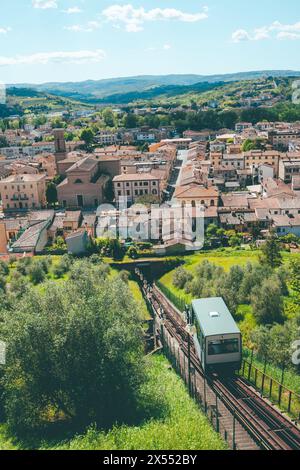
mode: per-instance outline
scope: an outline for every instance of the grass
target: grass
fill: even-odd
[[[131,293],[132,291],[133,296],[138,303],[141,309],[142,315],[145,320],[151,320],[151,316],[149,312],[146,304],[138,284],[136,281],[129,280],[129,286]]]
[[[200,411],[196,404],[190,397],[182,381],[171,368],[167,360],[163,356],[159,355],[149,358],[152,364],[149,387],[159,394],[165,403],[163,414],[158,418],[153,418],[135,426],[116,426],[107,432],[101,431],[92,426],[84,433],[56,443],[44,440],[37,448],[43,450],[47,449],[52,450],[226,450],[226,445],[221,438],[213,429],[207,419]],[[0,450],[16,449],[23,449],[22,444],[7,436],[5,424],[0,429]]]

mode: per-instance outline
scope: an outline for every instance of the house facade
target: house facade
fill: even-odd
[[[57,186],[58,200],[63,207],[74,208],[78,207],[83,208],[96,207],[105,200],[105,190],[109,180],[109,176],[103,175],[100,170],[98,162],[95,159],[87,157],[76,163],[66,170],[66,178]]]
[[[46,179],[45,175],[33,174],[18,174],[16,175],[12,175],[0,181],[0,192],[4,211],[5,210],[15,210],[13,211],[32,209],[40,209],[46,207]]]
[[[160,200],[161,196],[160,182],[160,178],[149,173],[136,173],[134,174],[124,174],[117,176],[113,179],[115,198],[117,203],[122,199],[127,198],[127,203],[134,203],[137,199],[141,197],[150,195],[156,197]]]

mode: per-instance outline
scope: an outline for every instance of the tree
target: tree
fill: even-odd
[[[25,277],[17,271],[14,271],[11,277],[9,288],[9,290],[10,294],[14,296],[15,298],[20,299],[27,291],[29,284],[27,278]]]
[[[42,432],[50,422],[63,421],[73,429],[76,425],[80,427],[95,423],[104,428],[116,422],[130,421],[140,408],[140,389],[146,380],[145,367],[143,357],[143,341],[142,328],[137,327],[141,320],[138,306],[125,283],[120,278],[106,279],[96,266],[88,265],[84,261],[84,268],[78,276],[63,283],[48,283],[41,292],[32,288],[14,308],[14,316],[9,312],[4,312],[4,321],[0,324],[1,336],[7,343],[7,358],[2,383],[6,420],[10,430],[20,436],[31,435],[35,431]]]
[[[135,114],[131,113],[127,113],[124,119],[124,124],[125,128],[136,128],[138,125],[138,118]]]
[[[217,235],[218,230],[218,226],[214,224],[210,224],[210,226],[209,224],[206,231],[206,235],[209,237],[216,237]]]
[[[295,259],[290,262],[291,275],[291,285],[293,289],[296,293],[298,298],[298,302],[300,303],[300,264],[299,260]]]
[[[138,252],[136,247],[134,246],[130,246],[127,253],[129,257],[133,259],[137,259],[138,257]]]
[[[87,148],[90,148],[94,142],[94,134],[91,128],[87,128],[83,130],[82,131],[80,135],[80,140],[82,140],[84,141]]]
[[[103,118],[106,126],[112,128],[115,126],[115,118],[114,114],[110,108],[106,108],[103,112]]]
[[[237,234],[229,238],[228,242],[230,247],[236,247],[240,246],[242,241],[241,237]]]
[[[250,139],[246,139],[242,146],[242,150],[245,152],[257,149],[262,149],[264,148],[262,139],[253,139],[255,140]]]
[[[72,261],[73,262],[71,258],[68,254],[64,254],[60,259],[59,263],[54,266],[53,267],[52,271],[54,275],[56,278],[60,278],[69,271],[72,265]]]
[[[270,234],[272,235],[267,239],[266,243],[262,246],[262,252],[259,258],[261,264],[269,266],[273,269],[279,267],[282,263],[282,255],[281,255],[279,243],[277,239],[274,234]]]
[[[180,267],[176,269],[173,275],[173,284],[176,288],[180,289],[184,289],[185,285],[193,279],[193,275],[190,273],[185,269],[181,267]]]
[[[41,262],[37,261],[36,261],[29,267],[28,272],[28,274],[31,282],[35,285],[42,283],[45,279],[45,271],[43,266]]]
[[[122,259],[124,255],[120,241],[117,239],[113,239],[109,240],[109,248],[108,248],[110,253],[113,258],[113,259],[118,260]]]
[[[257,320],[258,324],[266,325],[274,323],[282,323],[284,318],[283,315],[283,299],[281,293],[281,286],[276,278],[269,278],[264,281],[261,285],[256,287],[252,290],[251,299],[251,303],[253,310],[254,315]]]
[[[0,273],[0,291],[1,293],[5,293],[6,291],[6,278],[2,275]]]
[[[9,144],[5,136],[0,136],[0,148],[8,147],[9,145]]]
[[[56,184],[53,182],[49,182],[47,186],[46,192],[46,196],[47,202],[49,205],[55,205],[58,201],[58,197]]]
[[[0,275],[5,276],[7,276],[9,273],[9,268],[7,263],[1,260],[0,261]]]

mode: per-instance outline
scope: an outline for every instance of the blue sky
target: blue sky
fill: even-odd
[[[7,83],[59,81],[76,81],[134,75],[184,73],[209,74],[268,69],[300,69],[300,0],[252,0],[247,2],[240,0],[206,0],[202,1],[158,0],[123,1],[101,0],[1,0],[0,31],[0,81]]]

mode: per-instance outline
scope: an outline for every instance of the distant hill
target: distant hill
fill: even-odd
[[[10,85],[9,87],[33,89],[42,92],[65,97],[72,99],[93,103],[97,102],[114,103],[125,103],[134,99],[148,99],[139,94],[144,93],[151,98],[166,93],[176,94],[176,90],[168,89],[168,87],[186,87],[196,85],[200,88],[200,83],[213,84],[224,82],[228,82],[257,79],[263,77],[287,77],[291,76],[300,77],[300,71],[282,70],[268,70],[266,71],[256,71],[227,74],[223,75],[221,74],[208,76],[188,74],[186,75],[171,75],[155,76],[147,75],[143,76],[127,77],[98,80],[91,80],[80,82],[52,83],[48,83],[36,85],[32,84],[26,84]],[[167,87],[165,91],[159,87]],[[179,94],[185,91],[181,90]]]
[[[91,105],[62,96],[52,95],[48,93],[39,91],[32,88],[18,87],[7,87],[7,100],[6,104],[0,104],[0,118],[8,117],[12,115],[23,115],[25,110],[33,112],[38,114],[41,113],[56,112],[68,110],[72,111],[84,108],[90,109]]]

